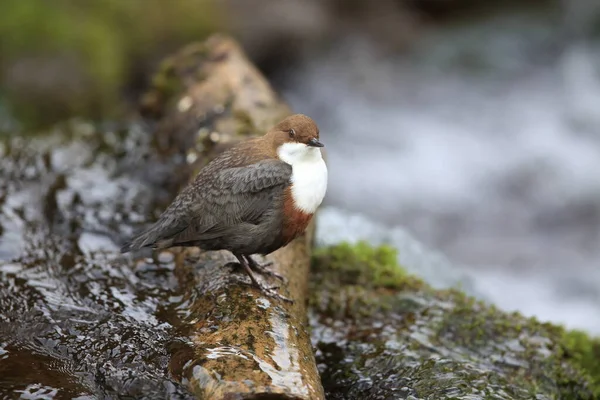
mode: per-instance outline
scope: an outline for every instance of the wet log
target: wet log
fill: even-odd
[[[324,399],[309,335],[306,309],[311,239],[313,230],[312,224],[306,234],[268,257],[274,264],[270,269],[286,278],[285,282],[261,277],[263,283],[278,285],[281,294],[294,300],[291,304],[266,296],[257,289],[248,285],[249,281],[243,272],[228,264],[236,260],[229,252],[202,252],[196,248],[173,248],[158,257],[174,257],[176,274],[181,284],[190,287],[181,302],[188,328],[185,334],[191,340],[173,348],[169,368],[171,375],[188,386],[199,398],[216,399]],[[252,135],[259,135],[290,113],[289,107],[280,99],[257,69],[251,64],[235,41],[223,36],[215,36],[202,43],[192,44],[165,61],[155,78],[151,90],[143,97],[142,106],[143,113],[156,122],[157,138],[165,149],[173,148],[172,142],[183,145],[190,170],[182,174],[188,180],[215,155],[237,141]]]

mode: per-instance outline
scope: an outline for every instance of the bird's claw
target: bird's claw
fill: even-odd
[[[253,270],[257,272],[259,272],[258,273],[276,278],[280,280],[284,283],[287,283],[287,279],[283,276],[275,272],[268,269],[267,269],[265,265],[262,266]]]
[[[281,287],[277,286],[264,286],[259,283],[255,283],[251,281],[249,282],[243,279],[235,279],[240,283],[248,286],[257,288],[265,295],[269,297],[275,298],[291,304],[295,303],[294,301],[278,293],[277,290]]]
[[[253,274],[252,271],[260,273],[264,275],[270,275],[278,278],[285,282],[286,280],[284,277],[270,270],[266,269],[266,267],[274,263],[270,262],[260,265],[250,257],[236,256],[240,263],[229,263],[226,265],[236,268],[242,267],[249,277],[251,282],[248,282],[244,280],[239,280],[239,282],[257,288],[265,295],[269,297],[276,298],[285,302],[294,304],[294,301],[280,294],[276,291],[280,286],[265,286],[260,283]]]
[[[269,297],[276,298],[285,302],[292,304],[294,303],[294,301],[280,294],[276,291],[276,289],[280,288],[276,286],[270,287],[266,287],[260,286],[259,288],[263,294],[264,294]]]

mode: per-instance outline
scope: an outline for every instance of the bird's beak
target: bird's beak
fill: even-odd
[[[308,141],[307,145],[313,147],[324,147],[324,145],[315,138],[312,138]]]

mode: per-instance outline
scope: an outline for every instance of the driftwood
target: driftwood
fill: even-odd
[[[312,223],[306,234],[267,258],[275,262],[271,270],[285,277],[287,282],[261,277],[263,282],[271,285],[278,284],[280,293],[295,301],[291,304],[267,296],[251,285],[243,272],[228,264],[236,260],[227,252],[202,252],[195,248],[175,248],[168,251],[175,255],[176,273],[181,282],[195,281],[196,291],[187,296],[190,343],[172,352],[169,372],[176,378],[186,383],[199,398],[215,399],[256,398],[283,399],[320,399],[324,398],[309,336],[306,307],[311,238],[314,227]],[[190,45],[166,61],[154,81],[153,87],[143,99],[143,112],[157,121],[158,140],[173,140],[184,145],[191,174],[183,174],[190,180],[200,167],[226,147],[249,135],[259,135],[290,113],[289,108],[279,99],[263,76],[251,65],[235,41],[222,36],[213,36],[203,43]]]

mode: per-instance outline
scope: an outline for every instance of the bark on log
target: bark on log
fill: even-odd
[[[169,250],[175,254],[177,274],[182,284],[190,285],[191,279],[196,289],[188,293],[190,331],[191,343],[173,352],[169,369],[173,376],[185,382],[199,398],[216,399],[323,399],[324,395],[316,366],[309,335],[306,309],[311,237],[314,228],[312,224],[305,235],[268,257],[274,262],[273,270],[287,278],[287,283],[269,279],[266,283],[278,285],[280,293],[294,300],[294,305],[261,294],[259,290],[244,283],[249,281],[245,274],[226,265],[235,260],[228,252],[201,252],[195,248]],[[291,112],[233,40],[222,36],[214,36],[205,42],[189,46],[165,62],[150,92],[143,98],[143,111],[157,120],[158,140],[173,140],[186,146],[191,176],[214,155],[241,138],[262,133]]]

